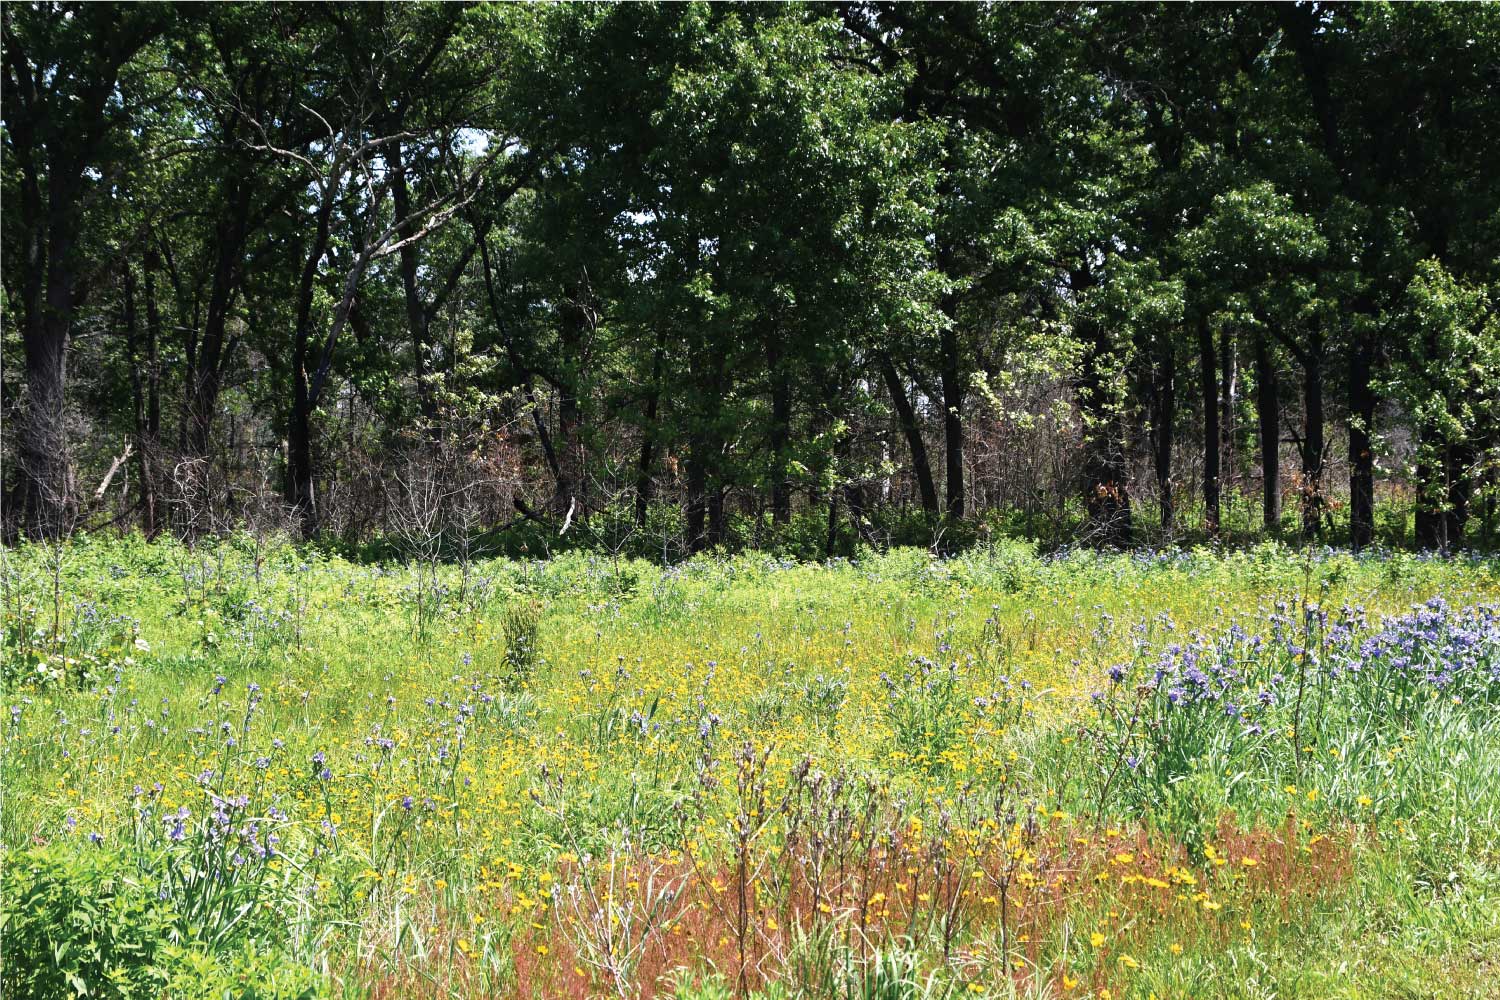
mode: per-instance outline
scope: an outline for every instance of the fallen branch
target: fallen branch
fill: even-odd
[[[96,500],[102,499],[112,480],[118,471],[130,457],[133,453],[133,445],[127,441],[124,451],[114,459],[111,466],[94,493]]]

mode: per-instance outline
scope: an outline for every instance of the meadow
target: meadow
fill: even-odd
[[[1039,553],[1022,543],[984,546],[943,560],[913,548],[813,564],[748,553],[661,566],[573,552],[544,561],[365,562],[244,535],[204,544],[89,537],[5,552],[3,662],[3,997],[253,997],[1094,998],[1098,999],[1500,997],[1500,561],[1263,545],[1236,552]]]

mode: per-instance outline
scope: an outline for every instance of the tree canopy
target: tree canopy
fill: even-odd
[[[451,534],[581,541],[672,556],[720,545],[769,545],[822,556],[898,539],[935,545],[1004,529],[1105,545],[1268,531],[1366,546],[1380,539],[1437,548],[1492,542],[1500,474],[1500,181],[1491,158],[1500,112],[1500,7],[1483,4],[1084,5],[983,3],[591,4],[30,3],[3,8],[4,521],[9,538],[112,525],[191,534],[280,520],[308,537],[399,535],[420,483]]]

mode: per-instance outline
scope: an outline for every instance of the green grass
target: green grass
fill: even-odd
[[[670,567],[570,552],[548,561],[483,560],[468,567],[369,563],[241,537],[203,546],[98,537],[5,553],[3,838],[7,943],[74,941],[86,994],[133,996],[109,977],[164,983],[191,959],[280,997],[316,984],[334,996],[664,995],[1142,997],[1488,997],[1500,950],[1500,694],[1477,666],[1442,691],[1401,679],[1380,657],[1358,681],[1322,681],[1342,607],[1365,609],[1361,637],[1434,596],[1459,610],[1500,596],[1495,561],[1302,550],[1269,544],[1243,551],[1041,557],[1020,543],[979,548],[945,561],[911,549],[816,565],[749,554]],[[1237,670],[1231,701],[1279,684],[1254,736],[1217,701],[1190,712],[1148,687],[1164,649],[1175,643]],[[83,893],[128,874],[130,920],[173,948],[100,949],[101,932],[36,903],[27,865]],[[46,996],[7,956],[5,996]],[[1328,609],[1331,624],[1307,631],[1306,605]],[[1300,683],[1297,646],[1320,651]],[[1266,640],[1252,651],[1234,627]]]

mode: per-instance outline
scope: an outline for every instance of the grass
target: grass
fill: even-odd
[[[1500,596],[1495,560],[1287,549],[1042,556],[1011,543],[940,561],[913,549],[815,565],[744,554],[669,567],[569,553],[547,561],[486,560],[467,567],[363,563],[240,537],[206,545],[83,537],[61,548],[22,548],[5,553],[4,707],[5,996],[46,996],[15,959],[17,947],[68,947],[85,995],[132,995],[109,977],[159,984],[198,965],[261,996],[659,996],[1256,998],[1490,996],[1500,950],[1500,632],[1483,606]],[[127,887],[117,911],[138,914],[173,951],[110,939],[107,925],[73,931],[56,885]]]

